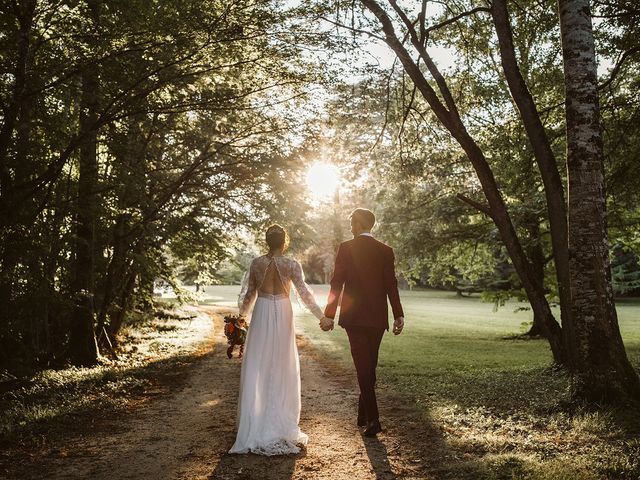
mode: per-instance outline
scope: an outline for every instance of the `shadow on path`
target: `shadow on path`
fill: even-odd
[[[298,455],[265,456],[252,454],[225,454],[221,459],[214,471],[208,478],[212,480],[239,479],[249,479],[270,478],[286,480],[294,478],[294,472],[296,468],[296,462],[307,454],[304,448]]]
[[[376,479],[385,480],[394,480],[398,478],[393,472],[389,459],[386,445],[377,438],[371,438],[363,437],[363,441],[365,446],[366,452],[374,472]]]
[[[451,478],[451,462],[455,462],[457,453],[452,451],[438,426],[420,414],[411,400],[385,388],[380,388],[379,401],[384,432],[374,439],[363,437],[355,424],[358,390],[354,371],[330,364],[322,351],[313,347],[305,337],[298,337],[301,367],[302,397],[301,428],[310,438],[309,444],[297,455],[267,457],[253,454],[227,454],[235,439],[235,422],[241,362],[235,357],[227,360],[220,308],[202,307],[213,319],[214,331],[210,350],[195,364],[175,391],[161,394],[147,405],[113,419],[114,431],[93,434],[87,425],[85,437],[61,446],[72,454],[45,458],[41,465],[51,474],[45,478],[70,480],[75,479],[110,480],[114,479],[195,480],[233,479],[288,480],[379,480]],[[454,478],[476,478],[477,464],[470,464],[463,474]]]

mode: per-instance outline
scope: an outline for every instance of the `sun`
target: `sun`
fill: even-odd
[[[317,200],[325,200],[330,198],[335,194],[340,182],[340,175],[337,167],[331,164],[318,162],[312,165],[307,172],[306,181],[309,190],[310,196]]]

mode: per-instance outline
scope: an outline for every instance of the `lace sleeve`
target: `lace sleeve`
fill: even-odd
[[[292,282],[299,297],[307,308],[316,318],[320,319],[324,316],[322,310],[318,305],[312,292],[309,286],[305,283],[302,268],[299,262],[294,261],[292,276]]]
[[[257,290],[256,277],[254,267],[254,262],[252,262],[248,272],[245,273],[242,281],[240,293],[238,299],[238,306],[240,315],[247,316],[251,309],[256,296]]]

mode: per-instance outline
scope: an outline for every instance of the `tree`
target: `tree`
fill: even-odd
[[[457,141],[472,164],[488,204],[484,204],[461,195],[459,198],[490,217],[496,225],[514,266],[521,280],[535,315],[542,320],[545,335],[549,342],[555,361],[562,365],[565,361],[561,328],[552,313],[548,302],[544,294],[543,286],[538,283],[530,262],[527,258],[491,168],[483,151],[467,130],[458,110],[455,100],[447,83],[425,47],[427,31],[422,22],[421,29],[422,35],[414,28],[414,24],[394,0],[388,1],[407,31],[411,44],[435,80],[440,96],[427,80],[419,66],[413,59],[396,33],[394,25],[387,12],[375,0],[362,0],[362,4],[375,15],[385,36],[385,41],[397,55],[404,68],[439,120]]]
[[[568,210],[571,300],[572,314],[572,330],[565,329],[566,346],[569,353],[570,365],[574,380],[572,385],[576,396],[592,401],[598,401],[631,397],[640,398],[640,379],[628,360],[619,330],[612,288],[606,217],[603,147],[601,133],[595,48],[589,0],[559,0],[559,7],[565,78],[566,102],[568,191],[569,197]]]
[[[300,174],[292,138],[294,100],[301,97],[305,73],[294,41],[287,31],[291,13],[268,2],[119,1],[45,2],[35,1],[3,2],[0,20],[7,34],[0,37],[0,63],[7,74],[0,79],[0,99],[3,111],[0,133],[0,304],[0,363],[15,370],[70,362],[89,365],[97,359],[94,329],[101,349],[110,348],[133,309],[152,309],[152,286],[155,279],[175,280],[179,266],[175,260],[217,261],[233,254],[228,243],[238,225],[253,226],[266,222],[269,216],[281,218],[290,209],[305,211],[296,189]],[[304,215],[295,216],[299,225]]]
[[[571,245],[566,235],[567,218],[562,184],[556,160],[534,100],[522,74],[516,58],[506,2],[500,1],[493,2],[490,7],[478,7],[453,13],[449,17],[431,26],[427,26],[425,11],[428,2],[423,2],[415,20],[394,0],[389,0],[387,9],[375,0],[361,0],[364,7],[372,13],[383,36],[369,32],[373,36],[386,42],[395,53],[418,91],[429,105],[433,113],[464,151],[475,171],[487,202],[487,205],[462,195],[459,198],[491,218],[497,228],[525,290],[537,318],[541,320],[545,335],[549,340],[555,360],[568,366],[573,373],[575,397],[592,401],[599,395],[608,399],[637,396],[637,374],[625,365],[626,356],[614,353],[614,362],[625,378],[608,392],[601,390],[592,395],[577,386],[583,382],[577,363],[588,369],[589,358],[576,358],[577,324],[583,324],[590,319],[585,310],[579,311],[568,300],[568,292],[578,288],[573,279],[594,272],[580,264],[568,262]],[[540,263],[540,255],[531,250],[528,256],[502,196],[502,191],[496,180],[483,149],[468,131],[458,108],[458,100],[427,50],[426,44],[434,31],[483,12],[491,13],[498,39],[501,61],[507,84],[517,107],[535,156],[543,182],[546,198],[547,216],[551,229],[554,262],[562,311],[563,329],[554,319],[544,295],[544,287],[540,280],[540,270],[533,263]],[[610,332],[611,346],[617,352],[624,352],[616,320],[609,308]],[[598,268],[601,275],[601,288],[610,290],[610,276],[607,264],[601,263]],[[592,350],[598,348],[597,339],[593,337],[586,341]],[[594,202],[604,202],[603,190],[600,195],[591,193]],[[600,252],[599,261],[608,263],[606,248]],[[404,34],[395,33],[398,23]],[[592,125],[597,125],[597,117],[592,117]],[[581,319],[574,319],[572,315],[581,315]],[[593,85],[597,92],[594,72]],[[410,53],[403,37],[411,47]],[[431,81],[426,78],[426,72],[431,76]],[[578,129],[571,133],[578,135]],[[532,261],[535,255],[538,262]]]
[[[75,303],[71,320],[69,347],[69,357],[75,365],[92,365],[97,361],[98,353],[94,329],[94,281],[95,233],[97,218],[98,158],[98,131],[96,127],[99,116],[99,79],[97,67],[86,62],[81,74],[81,91],[79,123],[79,136],[81,140],[79,147],[79,164],[77,210],[75,238],[75,257],[73,290],[75,297]],[[87,0],[87,6],[90,13],[88,31],[98,38],[101,1]]]

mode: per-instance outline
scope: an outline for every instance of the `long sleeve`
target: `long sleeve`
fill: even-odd
[[[388,257],[385,263],[384,276],[385,286],[392,309],[394,318],[403,317],[404,315],[400,300],[397,284],[397,280],[395,272],[395,259],[393,251],[390,248]]]
[[[243,278],[241,289],[238,299],[239,314],[241,315],[247,316],[253,305],[257,292],[256,274],[253,261],[248,271]]]
[[[325,311],[325,316],[334,320],[336,313],[339,300],[346,279],[345,248],[340,244],[336,257],[334,271],[330,284],[330,290]]]
[[[296,261],[293,266],[292,278],[291,279],[297,293],[303,303],[316,318],[320,319],[323,317],[323,313],[320,307],[319,307],[311,290],[304,280],[304,276],[302,268],[299,262]]]

